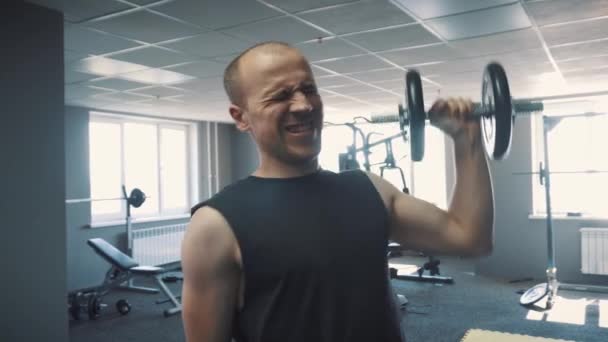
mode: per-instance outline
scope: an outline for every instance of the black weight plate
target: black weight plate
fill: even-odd
[[[536,303],[548,295],[549,292],[547,283],[542,283],[536,285],[525,292],[520,298],[520,304],[526,306],[532,305]]]
[[[122,315],[126,315],[130,312],[131,308],[131,307],[127,300],[123,299],[121,299],[116,302],[116,307],[118,312]]]
[[[89,319],[93,320],[97,319],[100,315],[101,311],[101,301],[99,297],[95,294],[91,294],[88,299],[87,307]]]
[[[406,75],[406,91],[408,106],[408,112],[410,141],[411,159],[413,161],[420,161],[424,158],[425,142],[425,124],[426,114],[424,109],[424,105],[421,80],[419,73],[415,70],[409,70]]]
[[[513,117],[511,96],[505,71],[499,63],[491,63],[487,65],[484,73],[482,83],[482,105],[485,112],[493,113],[491,116],[481,116],[481,124],[484,146],[488,155],[491,159],[498,160],[503,159],[508,153],[511,145],[512,127],[512,117]]]
[[[145,201],[145,195],[140,189],[136,188],[135,188],[131,191],[129,198],[128,199],[128,203],[132,206],[136,208],[139,208]]]

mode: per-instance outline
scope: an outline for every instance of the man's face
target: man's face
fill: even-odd
[[[246,130],[250,131],[262,153],[269,157],[288,163],[306,163],[317,157],[321,146],[321,132],[323,124],[323,106],[309,64],[297,51],[285,48],[279,52],[256,52],[241,61],[240,72],[243,117],[248,123]]]

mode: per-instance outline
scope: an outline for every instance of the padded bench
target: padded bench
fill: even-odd
[[[88,239],[87,243],[92,249],[112,266],[106,274],[103,284],[96,289],[101,297],[107,294],[111,289],[123,287],[124,283],[132,281],[135,277],[152,278],[173,305],[173,307],[165,310],[164,313],[165,317],[171,316],[181,312],[182,306],[178,299],[167,286],[163,280],[163,275],[168,272],[162,267],[140,265],[133,259],[102,238]],[[158,290],[154,290],[153,293],[158,293]]]

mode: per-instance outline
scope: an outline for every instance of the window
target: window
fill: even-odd
[[[439,207],[446,208],[446,189],[445,142],[444,133],[433,127],[427,127],[424,161],[414,163],[413,171],[416,176],[412,177],[412,164],[409,158],[410,146],[401,138],[392,139],[392,150],[396,163],[403,171],[406,184],[412,194],[417,197],[433,203]],[[347,152],[347,147],[353,143],[352,130],[344,126],[328,126],[323,129],[323,147],[318,159],[320,164],[324,169],[339,172],[338,154]],[[398,125],[391,123],[386,124],[364,124],[358,125],[366,135],[372,132],[379,133],[370,138],[371,143],[398,133]],[[384,162],[386,155],[385,143],[372,147],[370,157],[371,171],[380,176],[380,165],[373,165]],[[385,169],[383,177],[399,189],[403,189],[403,183],[399,170]],[[357,156],[360,167],[364,169],[363,153],[359,153]],[[358,135],[357,146],[361,147],[362,143]]]
[[[187,213],[189,209],[190,167],[188,146],[189,132],[189,125],[143,120],[130,119],[99,114],[92,114],[89,126],[89,155],[91,198],[98,199],[122,197],[122,187],[124,183],[128,195],[133,188],[140,188],[148,198],[140,208],[132,208],[132,216],[136,218],[172,216]],[[126,208],[123,201],[110,200],[91,202],[92,222],[117,220],[126,217]]]
[[[564,118],[549,131],[547,135],[551,176],[551,205],[552,213],[558,216],[574,213],[592,217],[608,218],[608,202],[606,198],[608,191],[608,173],[578,173],[578,171],[594,170],[599,171],[608,171],[608,154],[605,149],[608,144],[608,116],[582,116]],[[535,147],[533,151],[533,169],[538,172],[538,164],[544,160],[543,145],[543,118],[539,116],[533,119],[533,139]],[[546,215],[545,190],[536,177],[532,177],[533,185],[533,194],[534,214]]]

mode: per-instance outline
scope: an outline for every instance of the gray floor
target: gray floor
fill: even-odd
[[[507,280],[493,279],[473,275],[470,263],[464,260],[443,258],[441,268],[442,274],[454,277],[454,285],[444,285],[407,281],[393,281],[396,292],[406,295],[409,302],[402,323],[408,342],[437,341],[459,341],[468,329],[475,328],[536,336],[578,341],[608,341],[608,295],[581,292],[561,291],[554,307],[548,314],[529,310],[518,305],[518,290],[527,288],[536,282],[510,284]],[[180,315],[166,318],[161,313],[168,305],[157,305],[153,302],[160,297],[126,292],[114,292],[106,297],[105,302],[111,305],[97,321],[70,321],[70,342],[143,341],[185,341]],[[422,264],[426,259],[419,257],[403,257],[391,260],[404,274],[415,269],[413,265]],[[128,298],[133,310],[126,316],[120,316],[112,305],[120,298]],[[178,291],[181,284],[177,283],[172,285]]]

